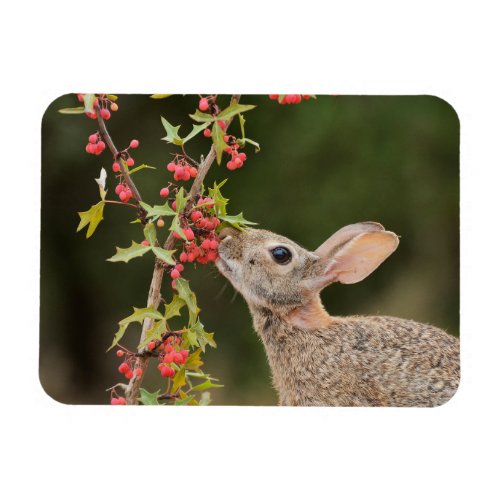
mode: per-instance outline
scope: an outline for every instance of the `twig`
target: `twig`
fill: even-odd
[[[216,157],[216,153],[215,146],[212,144],[210,151],[199,167],[197,176],[195,177],[189,193],[189,201],[187,202],[186,211],[188,211],[200,193],[202,184],[206,176]],[[134,371],[139,367],[142,372],[142,376],[131,379],[125,392],[126,401],[128,405],[136,405],[139,394],[139,390],[149,362],[149,356],[139,356],[135,358]],[[156,310],[159,305],[161,296],[160,291],[165,268],[157,258],[156,260],[148,296],[147,307],[154,307]],[[140,343],[143,343],[146,338],[146,333],[152,326],[153,320],[150,318],[145,318],[142,328]],[[176,240],[171,231],[164,245],[164,249],[172,250],[176,244]],[[238,103],[241,95],[233,95],[231,99],[231,103]],[[227,121],[226,131],[233,118],[229,118]]]

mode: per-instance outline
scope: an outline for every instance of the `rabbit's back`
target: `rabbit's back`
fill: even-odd
[[[380,406],[437,406],[449,400],[457,390],[459,382],[459,350],[458,339],[433,326],[399,318],[360,316],[341,318],[333,317],[330,326],[316,330],[303,329],[287,325],[269,315],[264,322],[256,326],[264,341],[273,373],[274,383],[280,395],[280,403],[286,405]]]

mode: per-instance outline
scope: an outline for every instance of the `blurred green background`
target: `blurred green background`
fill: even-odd
[[[248,159],[243,168],[231,173],[223,166],[213,166],[205,183],[230,178],[222,192],[230,198],[229,213],[243,212],[246,218],[294,240],[312,250],[339,228],[350,223],[368,220],[378,221],[402,237],[398,250],[372,275],[357,285],[332,285],[321,294],[327,310],[333,315],[378,314],[399,316],[434,324],[457,336],[459,325],[459,121],[453,109],[442,99],[430,96],[323,96],[295,105],[281,105],[265,96],[242,96],[241,103],[258,105],[246,115],[246,135],[260,143],[262,150],[257,154],[247,146]],[[40,378],[46,393],[64,403],[105,404],[110,401],[105,389],[124,379],[117,371],[118,358],[107,350],[119,320],[131,313],[132,306],[145,307],[153,265],[150,255],[125,264],[107,262],[116,245],[123,247],[143,239],[140,226],[128,224],[134,213],[126,207],[106,205],[104,220],[89,240],[76,231],[78,214],[99,200],[95,179],[104,165],[108,172],[109,199],[115,199],[109,150],[98,157],[85,153],[86,138],[97,129],[97,124],[83,115],[61,115],[56,110],[78,105],[75,95],[65,95],[52,102],[42,120],[41,318],[40,345]],[[249,405],[272,405],[277,403],[264,350],[252,328],[247,306],[212,266],[187,267],[185,274],[198,297],[206,330],[216,332],[217,350],[207,347],[204,370],[221,380],[225,388],[210,391],[214,404]],[[158,168],[134,173],[135,181],[148,204],[160,203],[159,189],[173,178],[164,167],[176,148],[159,139],[166,134],[160,122],[160,114],[175,124],[182,124],[181,136],[192,128],[188,115],[196,109],[198,96],[173,96],[164,100],[154,100],[145,95],[120,95],[119,109],[106,124],[118,148],[125,148],[133,137],[140,141],[140,148],[134,151],[135,164],[146,163]],[[196,158],[207,152],[211,141],[200,135],[188,144],[188,154]],[[153,391],[165,381],[151,368],[143,385]],[[139,328],[130,328],[123,343],[131,347],[137,344]],[[163,294],[170,296],[170,281],[165,279]],[[235,121],[229,130],[238,136],[240,126]],[[230,96],[219,96],[218,102],[227,105]]]

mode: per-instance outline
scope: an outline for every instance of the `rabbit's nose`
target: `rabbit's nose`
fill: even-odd
[[[237,230],[231,227],[225,227],[220,231],[219,236],[220,240],[224,240],[225,238],[229,236],[233,236],[237,234],[238,232]]]

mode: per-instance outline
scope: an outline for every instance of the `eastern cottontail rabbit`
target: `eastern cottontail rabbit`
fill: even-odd
[[[264,344],[281,405],[384,406],[436,406],[447,402],[457,390],[459,383],[459,344],[456,338],[433,326],[393,317],[373,316],[332,317],[324,309],[318,293],[333,281],[348,284],[361,281],[379,266],[399,245],[398,237],[378,223],[365,222],[347,226],[336,232],[314,252],[307,251],[289,239],[265,230],[238,231],[228,228],[221,230],[220,256],[216,265],[248,302],[255,328]]]

